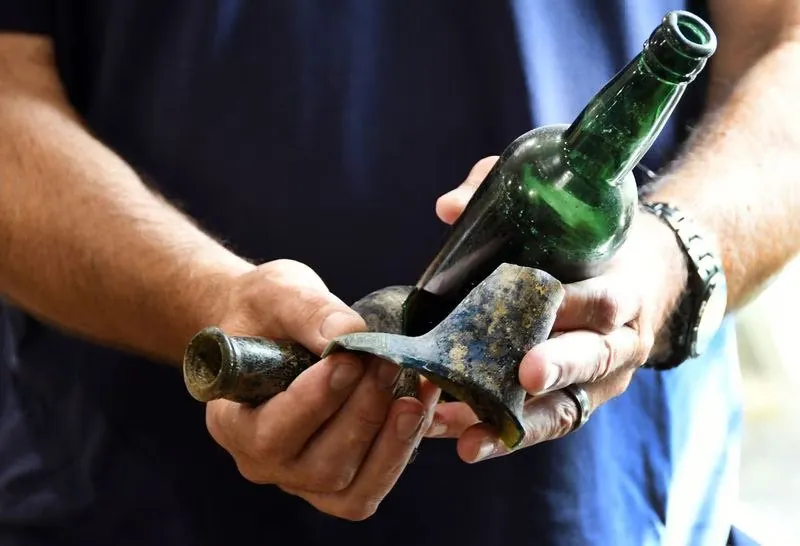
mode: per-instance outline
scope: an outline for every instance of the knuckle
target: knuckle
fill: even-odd
[[[273,437],[268,431],[260,427],[252,438],[248,451],[253,459],[257,461],[264,462],[274,459],[278,450]]]
[[[306,486],[307,490],[324,493],[338,493],[348,488],[352,482],[356,473],[356,469],[343,466],[337,466],[322,458],[318,458],[315,467],[307,473]]]
[[[278,394],[291,400],[292,410],[292,418],[297,420],[297,422],[316,421],[320,413],[331,413],[342,404],[343,400],[336,392],[318,383],[309,384],[297,381],[289,384],[285,392]],[[307,370],[324,365],[321,361],[312,364]]]
[[[237,411],[237,405],[231,402],[224,400],[215,400],[206,404],[205,419],[206,429],[213,440],[220,446],[231,454],[238,452],[240,448],[235,429],[236,417],[233,413]]]
[[[312,286],[318,289],[326,290],[326,287],[323,282],[310,266],[298,261],[289,259],[277,259],[262,266],[263,271],[270,281],[286,284],[293,285],[299,284]]]
[[[640,368],[646,364],[650,357],[651,351],[640,351],[634,363],[633,362],[631,367],[635,369]]]
[[[531,445],[545,441],[556,439],[567,435],[573,428],[578,416],[575,405],[569,396],[561,392],[555,392],[548,395],[549,399],[546,407],[541,414],[543,418],[535,420],[536,425],[526,429],[525,445]]]
[[[577,419],[578,419],[577,410],[573,401],[566,395],[562,393],[554,407],[552,418],[550,425],[550,438],[559,438],[567,435],[572,430]]]
[[[616,327],[620,311],[620,304],[618,298],[607,288],[600,288],[592,299],[592,303],[590,307],[590,324],[601,332],[608,332],[612,330]]]
[[[636,357],[636,367],[643,365],[649,357],[655,343],[655,337],[654,333],[648,330],[648,331],[640,333],[640,341]]]
[[[295,260],[283,258],[279,258],[264,264],[263,269],[265,272],[273,275],[279,276],[288,272],[293,272],[305,270],[310,270],[310,268],[301,262]]]
[[[364,521],[373,516],[377,511],[380,501],[379,499],[370,499],[361,498],[345,503],[339,510],[338,517],[349,521],[356,522]]]
[[[272,481],[268,475],[261,466],[254,465],[250,462],[246,462],[240,457],[234,455],[234,460],[238,471],[243,478],[252,483],[258,485],[264,485],[272,483]]]
[[[614,365],[617,359],[617,352],[613,344],[608,337],[602,337],[601,340],[600,350],[598,352],[598,359],[595,370],[591,380],[596,381],[607,377],[613,370],[615,366]]]
[[[206,427],[210,435],[215,442],[224,447],[225,447],[225,436],[223,433],[224,428],[220,424],[219,412],[214,409],[214,403],[212,402],[206,406]]]
[[[323,411],[339,400],[331,391],[321,388],[309,388],[301,382],[294,381],[288,385],[284,392],[277,395],[292,399],[292,415],[299,420],[313,419],[314,415],[321,411]],[[312,363],[309,369],[322,365],[320,362]]]
[[[311,482],[315,491],[333,493],[338,493],[343,491],[349,487],[352,482],[354,476],[354,472],[347,472],[341,471],[328,471],[327,473],[316,476]]]
[[[260,456],[253,457],[254,452],[258,455],[260,448],[257,434],[253,444],[243,446],[234,441],[227,432],[228,428],[221,421],[220,413],[209,404],[206,413],[206,423],[207,429],[212,439],[224,449],[232,457],[239,472],[245,479],[253,483],[260,484],[271,483],[268,469],[272,466],[264,463],[271,459],[268,457]],[[233,427],[236,422],[235,417],[231,422]]]
[[[361,408],[353,410],[352,417],[355,425],[354,430],[359,437],[367,436],[371,439],[375,435],[382,429],[385,423],[385,417],[384,412],[378,412],[375,406],[370,408]]]

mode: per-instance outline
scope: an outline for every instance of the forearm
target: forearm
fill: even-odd
[[[222,247],[147,188],[129,166],[84,130],[59,95],[47,86],[19,85],[20,81],[0,84],[0,247],[4,252],[0,265],[0,294],[51,323],[105,343],[126,347],[177,363],[183,346],[192,333],[212,320],[219,288],[230,278],[252,267]]]
[[[668,201],[686,211],[716,236],[728,281],[729,311],[739,307],[772,276],[800,251],[800,154],[800,112],[796,101],[800,94],[800,42],[786,38],[762,56],[737,82],[726,99],[708,118],[693,136],[680,160],[673,165],[648,198],[654,201]],[[727,86],[730,79],[715,75],[716,86]],[[721,87],[711,89],[711,97],[721,96]]]

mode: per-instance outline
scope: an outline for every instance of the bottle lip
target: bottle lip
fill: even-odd
[[[663,22],[667,31],[666,35],[667,39],[677,52],[688,58],[700,60],[710,57],[715,53],[717,46],[717,38],[715,33],[708,23],[693,13],[683,10],[673,10],[666,15]]]
[[[238,354],[232,341],[219,327],[208,327],[194,336],[185,353],[183,363],[183,370],[184,380],[188,390],[192,397],[201,402],[207,402],[216,398],[222,393],[231,388],[235,380],[234,371],[230,363],[237,361]]]

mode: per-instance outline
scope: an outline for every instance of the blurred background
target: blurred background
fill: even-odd
[[[745,432],[742,454],[739,526],[765,546],[776,545],[787,546],[800,544],[800,419],[797,409],[800,403],[800,329],[797,314],[800,309],[800,259],[793,262],[770,286],[738,314],[737,323],[745,402]]]

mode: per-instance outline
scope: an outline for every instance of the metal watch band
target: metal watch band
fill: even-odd
[[[641,206],[667,223],[675,233],[679,243],[689,259],[689,267],[695,269],[704,279],[721,270],[716,248],[708,239],[708,235],[701,235],[691,220],[677,208],[666,203],[654,203],[642,202]]]
[[[686,360],[697,356],[696,343],[699,324],[706,302],[705,298],[709,280],[723,270],[715,247],[706,234],[702,236],[693,222],[681,211],[668,203],[640,202],[641,207],[648,212],[653,214],[667,224],[672,230],[686,257],[687,269],[687,285],[685,293],[679,302],[669,321],[670,339],[670,354],[661,360],[650,362],[646,366],[659,369],[667,369],[676,367]]]

